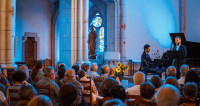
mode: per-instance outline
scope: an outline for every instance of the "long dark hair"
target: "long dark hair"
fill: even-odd
[[[34,66],[31,72],[31,77],[33,80],[36,76],[40,68],[41,69],[42,68],[44,64],[43,63],[42,61],[37,61]]]

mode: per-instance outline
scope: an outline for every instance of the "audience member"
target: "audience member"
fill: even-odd
[[[79,66],[80,65],[76,64],[72,66],[72,69],[76,70],[75,71],[76,76],[77,75],[79,70]]]
[[[104,102],[103,106],[127,106],[119,99],[110,99],[112,100],[108,100]]]
[[[89,64],[85,63],[84,62],[81,66],[81,70],[82,68],[88,75],[90,67]]]
[[[89,75],[93,78],[100,76],[98,73],[98,67],[97,63],[92,63],[90,69]]]
[[[82,103],[82,96],[81,92],[83,89],[83,87],[81,83],[75,79],[75,75],[76,77],[74,69],[70,69],[72,68],[68,69],[66,70],[68,71],[66,71],[64,79],[59,82],[62,84],[62,85],[66,83],[73,83],[78,89],[78,96],[76,102],[77,105],[81,105],[79,104],[84,103],[83,101]]]
[[[169,66],[166,71],[166,75],[167,77],[171,76],[176,77],[176,68],[173,66]]]
[[[4,85],[5,87],[9,87],[10,85],[10,84],[7,78],[7,72],[6,68],[2,68],[1,70],[0,68],[0,83]]]
[[[179,80],[178,79],[179,84],[184,85],[185,81],[185,78],[186,74],[189,70],[189,66],[187,65],[182,65],[180,69],[180,72],[181,76]]]
[[[52,98],[52,102],[54,106],[58,106],[59,104],[58,98],[59,86],[55,83],[54,79],[55,81],[55,74],[54,69],[50,66],[49,66],[45,68],[44,74],[44,78],[42,78],[42,79],[38,81],[37,85],[40,86],[44,86],[51,85],[51,92]]]
[[[0,98],[1,106],[8,106],[8,103],[5,96],[4,97],[4,93],[0,91]]]
[[[118,85],[118,83],[116,79],[109,77],[105,79],[101,84],[100,88],[100,92],[101,96],[106,97],[112,97],[111,92],[111,88],[117,85]]]
[[[180,86],[176,78],[171,76],[169,78],[168,76],[164,82],[164,84],[170,84],[174,86],[175,86],[178,90]]]
[[[52,104],[51,100],[48,96],[44,95],[39,95],[37,96],[36,96],[32,99],[31,100],[28,104],[28,106],[56,106]]]
[[[57,73],[58,77],[58,79],[59,81],[64,78],[64,75],[66,71],[66,68],[64,66],[63,68],[59,68]]]
[[[43,78],[44,78],[44,72],[43,71],[44,65],[42,61],[37,61],[34,66],[31,73],[31,79],[34,81],[38,81]]]
[[[150,82],[155,86],[155,91],[158,91],[159,88],[162,84],[160,77],[157,75],[153,75],[151,78]]]
[[[183,94],[184,98],[193,99],[195,99],[197,97],[198,89],[197,84],[192,82],[188,82],[184,85],[183,90]]]
[[[12,89],[15,90],[20,90],[20,89],[22,85],[23,81],[25,81],[26,77],[26,74],[22,71],[14,71],[12,75],[12,79],[14,83],[15,84],[11,86],[7,88],[9,89],[8,90]],[[10,96],[11,97],[19,98],[18,93],[9,93],[7,90],[7,96],[8,100],[10,100]],[[14,101],[9,103],[12,105],[16,105],[18,103]]]
[[[183,90],[183,94],[184,98],[190,99],[188,100],[195,102],[193,103],[184,103],[181,105],[179,106],[196,106],[195,100],[197,96],[198,91],[197,84],[195,83],[188,82],[184,85]]]
[[[112,98],[119,99],[125,103],[126,97],[126,95],[124,87],[121,86],[121,85],[117,85],[111,88],[111,94]]]
[[[117,80],[119,84],[120,85],[121,85],[120,80],[117,76],[114,75],[116,71],[115,69],[117,68],[113,67],[110,67],[110,71],[109,72],[108,77],[111,77]]]
[[[58,66],[58,70],[62,68],[65,68],[66,70],[66,65],[63,63],[59,63]]]
[[[87,79],[87,75],[85,71],[82,69],[81,68],[78,72],[78,75],[80,79],[80,81],[88,81],[91,79]],[[98,92],[94,83],[93,80],[91,80],[92,84],[92,97],[93,101],[96,101],[96,96],[98,96]],[[83,98],[87,101],[90,101],[90,98]],[[85,84],[81,84],[85,87],[86,87],[90,85]],[[82,93],[89,93],[89,92],[84,90]]]
[[[140,95],[140,86],[144,81],[145,83],[145,77],[144,73],[138,71],[138,72],[135,73],[133,77],[134,86],[130,88],[126,89],[126,93],[127,91],[129,95]]]
[[[154,85],[150,82],[145,82],[141,84],[140,89],[140,95],[145,101],[149,101],[153,100],[153,97],[155,93],[155,89]]]
[[[185,82],[185,83],[189,82],[193,82],[197,84],[198,87],[199,85],[199,77],[197,73],[192,69],[191,69],[186,73]]]
[[[166,85],[161,86],[158,91],[156,95],[156,100],[157,106],[178,106],[179,98],[180,95],[178,89],[175,87],[169,84],[164,84]]]
[[[76,102],[78,95],[78,90],[74,84],[72,83],[67,83],[69,84],[65,84],[60,88],[59,95],[59,99],[61,103],[62,106],[72,106],[76,104]]]
[[[33,85],[33,83],[31,77],[29,75],[29,69],[28,68],[25,64],[20,66],[16,69],[19,70],[24,71],[26,73],[27,79],[26,81],[30,84]]]
[[[29,101],[35,96],[37,95],[37,91],[31,86],[29,85],[25,85],[21,87],[19,91],[19,100],[17,106],[27,106]]]

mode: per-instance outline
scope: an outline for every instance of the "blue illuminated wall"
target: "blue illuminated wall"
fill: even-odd
[[[171,40],[169,34],[170,33],[174,32],[174,33],[178,31],[178,0],[149,0],[151,1],[143,0],[127,0],[126,11],[126,39],[127,53],[126,51],[127,57],[128,59],[132,59],[136,61],[140,61],[141,55],[143,51],[143,47],[146,43],[151,45],[151,48],[150,55],[153,59],[154,57],[155,56],[151,56],[154,52],[155,53],[158,49],[161,57],[162,53],[169,49],[171,45]]]
[[[186,10],[187,14],[186,12],[186,22],[187,36],[187,40],[190,41],[195,42],[199,42],[200,44],[200,0],[186,0],[187,5],[185,6],[187,7]]]

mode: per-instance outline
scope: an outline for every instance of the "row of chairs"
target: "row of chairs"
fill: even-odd
[[[38,94],[42,95],[46,95],[51,99],[52,99],[51,92],[51,85],[43,86],[33,85],[36,90],[37,90]],[[18,102],[19,100],[19,98],[17,97],[10,96],[8,101],[10,106],[11,104],[11,102]],[[17,94],[18,95],[19,90],[13,89],[9,89],[8,92],[9,90],[9,94]],[[40,92],[43,91],[45,92]]]

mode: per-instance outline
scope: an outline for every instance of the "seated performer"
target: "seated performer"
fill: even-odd
[[[148,54],[150,51],[150,45],[146,44],[144,47],[144,52],[142,54],[141,58],[141,62],[140,71],[145,71],[152,67],[153,66],[153,62],[150,58],[149,54]]]

